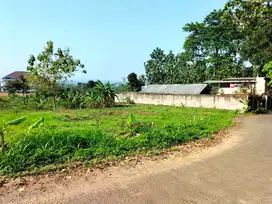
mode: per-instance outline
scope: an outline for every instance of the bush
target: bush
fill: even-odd
[[[36,93],[30,96],[29,95],[28,102],[28,109],[31,110],[52,110],[53,103],[52,102],[51,98],[39,93]]]
[[[8,97],[0,97],[0,109],[7,109],[9,106],[9,101]]]
[[[0,97],[0,109],[12,109],[16,111],[16,112],[20,110],[50,110],[52,106],[52,103],[50,99],[45,95],[39,93],[35,93],[35,94],[23,96],[18,95],[14,94],[11,94],[7,97]]]
[[[124,102],[128,105],[135,105],[135,103],[130,97],[126,97],[124,100]]]
[[[88,90],[86,90],[79,86],[75,86],[63,87],[59,89],[55,99],[56,104],[53,105],[52,95],[48,93],[42,92],[36,92],[30,95],[20,96],[15,94],[11,94],[7,97],[0,97],[0,109],[13,109],[17,112],[19,110],[50,110],[56,105],[59,107],[67,109],[95,108],[102,107],[110,107],[115,105],[116,92],[112,84],[108,83],[104,84],[100,81],[97,81],[95,87]]]

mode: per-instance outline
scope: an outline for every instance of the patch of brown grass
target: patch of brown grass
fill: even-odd
[[[3,96],[1,97],[8,96],[8,93],[4,92],[0,92],[0,97]]]

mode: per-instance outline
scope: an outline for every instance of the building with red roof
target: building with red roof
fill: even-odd
[[[10,81],[18,79],[22,74],[24,76],[29,75],[29,72],[25,71],[16,71],[14,72],[13,72],[9,74],[2,78],[3,81]]]

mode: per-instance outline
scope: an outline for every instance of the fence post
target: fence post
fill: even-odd
[[[268,107],[268,97],[269,96],[265,95],[265,108],[267,111]]]

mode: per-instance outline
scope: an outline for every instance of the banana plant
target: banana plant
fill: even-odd
[[[134,120],[134,117],[132,113],[128,116],[127,120],[127,124],[129,128],[131,128]]]
[[[247,99],[243,100],[245,101],[240,100],[240,104],[241,103],[245,106],[241,109],[243,110],[240,110],[241,113],[245,113],[249,111],[250,107],[249,106],[249,100]]]
[[[84,93],[81,91],[74,88],[69,88],[71,89],[66,89],[63,93],[61,99],[62,97],[62,102],[64,107],[67,108],[79,108],[81,109],[85,104],[85,93]]]
[[[99,94],[98,95],[94,89],[90,89],[86,94],[85,101],[86,105],[87,103],[89,107],[99,107],[100,105],[101,98]]]
[[[44,117],[42,117],[42,118],[35,122],[30,126],[29,127],[27,133],[30,134],[31,130],[35,128],[37,128],[43,125],[44,121]]]
[[[95,93],[99,96],[100,102],[100,106],[102,107],[106,107],[111,106],[115,103],[114,102],[116,95],[116,91],[111,83],[107,82],[108,83],[104,84],[100,81],[98,80],[95,88],[94,89]]]

